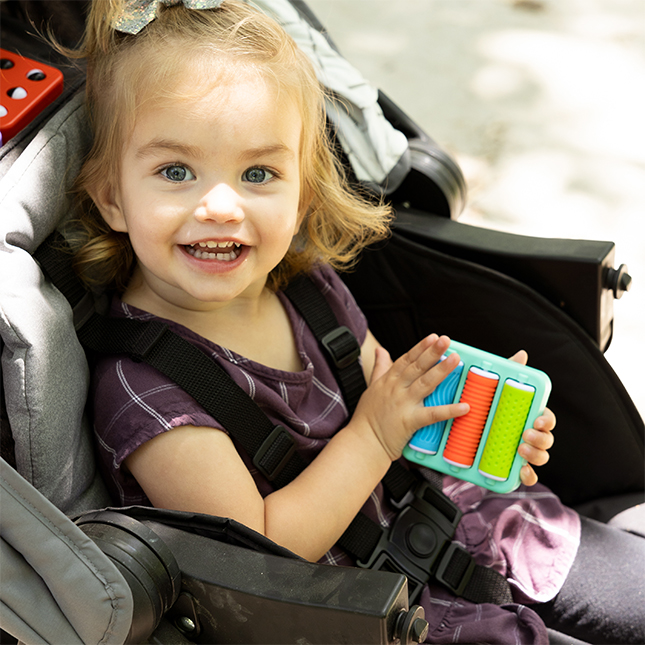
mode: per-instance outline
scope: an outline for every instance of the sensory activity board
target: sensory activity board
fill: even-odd
[[[417,431],[402,453],[408,460],[501,493],[513,491],[520,485],[520,469],[526,462],[516,453],[525,429],[532,427],[535,419],[543,413],[551,390],[551,381],[544,372],[452,340],[443,360],[451,353],[458,352],[461,362],[424,402],[426,406],[442,405],[457,402],[468,402],[471,411],[463,417],[433,424]]]

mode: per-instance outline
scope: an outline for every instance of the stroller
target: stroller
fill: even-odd
[[[424,621],[418,607],[409,607],[406,577],[399,572],[329,567],[307,563],[232,520],[146,508],[112,509],[94,464],[90,429],[83,413],[88,377],[87,361],[74,333],[97,304],[83,293],[72,308],[61,293],[66,288],[55,275],[44,276],[34,257],[37,247],[63,222],[69,207],[65,192],[77,171],[88,139],[82,104],[83,73],[67,70],[66,91],[47,111],[1,149],[0,158],[3,239],[0,270],[2,323],[2,596],[0,628],[24,642],[385,643],[421,641]],[[602,354],[613,333],[610,292],[618,293],[625,283],[624,272],[614,270],[614,247],[606,242],[540,240],[484,231],[456,222],[465,200],[464,180],[456,164],[382,93],[377,102],[391,126],[406,139],[393,164],[369,176],[344,132],[345,120],[334,121],[343,153],[358,182],[385,193],[397,210],[392,239],[365,252],[355,271],[344,277],[377,336],[395,357],[433,329],[497,354],[510,355],[518,343],[512,332],[522,327],[522,344],[535,359],[534,365],[551,375],[554,393],[550,403],[559,420],[558,441],[539,477],[569,505],[597,520],[620,522],[631,530],[629,509],[643,500],[644,422]],[[22,22],[3,19],[3,46],[49,61],[52,54],[26,36]],[[302,2],[292,1],[302,26],[325,38],[324,30]]]

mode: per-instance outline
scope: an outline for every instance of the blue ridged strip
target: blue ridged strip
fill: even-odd
[[[440,421],[417,431],[409,442],[409,446],[413,449],[428,454],[435,454],[438,450],[446,427],[447,421]],[[424,399],[424,404],[428,407],[449,404],[454,402],[457,389],[462,373],[464,365],[461,362],[439,385],[434,392]]]

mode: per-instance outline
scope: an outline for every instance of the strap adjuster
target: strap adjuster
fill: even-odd
[[[255,454],[252,461],[254,466],[270,481],[274,481],[291,458],[296,449],[295,441],[291,434],[281,425],[276,425],[271,432],[265,439]]]
[[[461,596],[469,583],[475,569],[476,564],[474,559],[465,549],[453,541],[448,547],[439,564],[435,574],[436,579],[443,584],[457,596]]]
[[[137,363],[144,361],[150,352],[168,328],[168,325],[159,321],[152,320],[144,323],[142,331],[138,338],[134,342],[131,348],[130,354],[130,358]]]
[[[360,355],[360,346],[354,334],[345,326],[340,326],[327,333],[320,341],[331,357],[337,369],[343,369],[353,363]]]

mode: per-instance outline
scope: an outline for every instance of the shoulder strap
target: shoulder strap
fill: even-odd
[[[123,318],[111,318],[94,314],[77,332],[80,340],[85,348],[95,352],[107,354],[125,354],[137,362],[145,362],[175,382],[221,423],[252,459],[254,465],[271,481],[278,487],[282,487],[294,479],[308,465],[295,451],[295,441],[283,426],[273,424],[252,399],[216,362],[192,344],[170,330],[167,325],[159,321],[142,321]]]
[[[340,325],[328,302],[318,288],[307,275],[301,274],[294,278],[284,290],[285,294],[303,317],[327,355],[328,362],[334,373],[338,382],[350,416],[351,416],[366,385],[362,368],[359,359],[361,348],[354,334],[345,326]]]
[[[52,281],[66,297],[74,309],[83,309],[84,313],[77,327],[78,338],[86,349],[98,353],[127,355],[134,360],[147,363],[174,381],[225,427],[251,457],[255,466],[279,489],[292,481],[307,465],[296,451],[294,439],[282,425],[274,426],[258,406],[215,361],[193,345],[173,332],[163,322],[112,318],[88,311],[88,296],[72,269],[72,256],[65,251],[63,238],[53,233],[33,255]],[[359,363],[360,345],[347,327],[340,326],[326,300],[307,276],[300,276],[288,289],[288,295],[329,355],[351,415],[365,386],[362,368]],[[507,581],[493,570],[477,565],[466,551],[452,543],[442,556],[442,570],[434,576],[459,595],[475,602],[508,603],[512,599]],[[360,512],[337,543],[360,561],[368,562],[387,540],[385,530]],[[416,478],[394,461],[383,482],[396,500],[403,500]],[[442,514],[449,510],[440,506],[452,503],[436,489],[432,495]],[[418,593],[423,583],[415,588]]]

